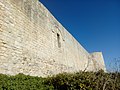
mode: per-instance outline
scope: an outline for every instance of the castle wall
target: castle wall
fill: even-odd
[[[82,70],[94,71],[96,66],[94,64],[93,59],[91,59],[91,55],[78,43],[75,39],[52,15],[38,0],[0,0],[0,73],[8,74],[13,75],[20,73],[29,74],[29,75],[38,76],[43,76],[60,73],[63,72],[73,72],[77,71]],[[100,64],[102,63],[104,67],[104,62],[102,56],[102,54],[100,57],[96,57],[99,61],[97,62],[101,61]],[[89,66],[88,68],[88,64],[89,62]]]
[[[104,58],[103,57],[102,52],[93,52],[95,53],[91,53],[91,57],[94,65],[96,67],[94,68],[96,72],[97,71],[101,69],[105,71],[106,71],[106,70],[104,62]]]

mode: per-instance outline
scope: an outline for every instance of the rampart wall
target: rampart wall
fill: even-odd
[[[13,75],[20,73],[29,74],[29,75],[38,76],[43,76],[60,73],[63,72],[73,72],[83,70],[91,71],[95,71],[101,69],[105,70],[104,60],[102,54],[103,53],[96,52],[98,53],[89,54],[75,39],[53,16],[38,0],[0,0],[0,73],[8,74]],[[99,66],[98,68],[98,64],[99,62]]]

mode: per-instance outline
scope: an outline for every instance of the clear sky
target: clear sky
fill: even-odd
[[[66,28],[89,53],[97,51],[99,51],[103,52],[105,62],[107,69],[111,68],[109,67],[111,62],[113,63],[114,59],[120,57],[120,0],[40,0],[48,9],[62,25]]]

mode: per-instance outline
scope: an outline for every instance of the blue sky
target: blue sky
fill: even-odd
[[[120,0],[40,0],[48,9],[63,26],[68,30],[87,51],[91,53],[92,52],[99,51],[103,52],[104,57],[106,66],[108,70],[110,67],[110,63],[114,63],[114,58],[116,58],[120,57]]]

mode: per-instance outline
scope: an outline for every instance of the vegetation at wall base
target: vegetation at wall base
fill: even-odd
[[[15,76],[11,76],[0,74],[0,90],[120,90],[120,73],[117,72],[113,73],[105,73],[101,70],[97,72],[80,72],[72,74],[68,73],[64,73],[45,78],[40,77],[36,77],[22,74],[19,74]]]

